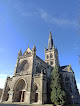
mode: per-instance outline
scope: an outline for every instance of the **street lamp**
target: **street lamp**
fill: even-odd
[[[71,98],[72,96],[73,106],[74,106],[74,96],[72,94]]]

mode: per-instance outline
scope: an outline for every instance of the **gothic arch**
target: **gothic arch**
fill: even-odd
[[[38,87],[36,83],[33,85],[33,92],[37,92],[35,91],[38,90]]]
[[[53,54],[51,52],[50,57],[51,58],[53,58]]]
[[[32,99],[33,97],[32,101],[34,102],[38,102],[38,94],[39,96],[38,91],[39,87],[36,83],[33,85],[32,94]]]
[[[25,82],[25,89],[27,90],[28,85],[25,79],[23,78],[19,78],[15,83],[13,89],[14,90],[15,90],[18,83],[22,80]]]
[[[24,92],[26,92],[27,87],[27,83],[26,83],[25,79],[21,78],[19,79],[18,79],[14,85],[13,92],[13,101],[15,102],[19,102],[24,100],[20,98],[22,97],[23,99]],[[16,97],[16,95],[17,95],[17,96]]]

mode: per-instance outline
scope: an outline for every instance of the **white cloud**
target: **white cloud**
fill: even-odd
[[[5,82],[8,75],[4,74],[0,74],[0,88],[4,88]],[[12,77],[12,75],[9,76]]]
[[[59,26],[66,25],[70,26],[68,25],[77,26],[77,22],[75,20],[71,20],[57,17],[53,16],[52,16],[46,12],[42,9],[39,9],[40,17],[45,21],[50,24],[55,24]]]
[[[8,75],[6,74],[0,74],[0,77],[4,77]]]
[[[77,86],[80,91],[80,78],[76,78]]]
[[[45,22],[49,24],[53,24],[54,26],[54,24],[58,26],[62,26],[60,27],[64,26],[62,27],[66,26],[70,26],[70,24],[73,28],[73,26],[77,26],[77,22],[74,20],[70,20],[66,18],[67,19],[63,18],[60,18],[60,15],[59,17],[53,16],[45,11],[44,9],[38,8],[37,7],[34,3],[23,4],[22,2],[19,2],[15,4],[14,7],[19,13],[20,14],[24,17],[33,17],[31,16],[39,17],[45,21]]]
[[[77,83],[77,86],[80,91],[80,83]]]
[[[36,11],[32,12],[28,11],[24,12],[21,13],[22,16],[30,17],[31,16],[37,16],[44,20],[45,22],[49,24],[53,24],[54,26],[54,24],[60,26],[70,26],[70,25],[75,27],[76,26],[78,25],[76,21],[75,20],[71,20],[57,17],[56,16],[52,16],[46,12],[42,9],[37,9]]]
[[[3,89],[5,84],[6,78],[4,79],[0,79],[0,88],[2,88]]]

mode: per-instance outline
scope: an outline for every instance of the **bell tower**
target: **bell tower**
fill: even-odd
[[[59,66],[58,53],[58,52],[57,48],[55,48],[52,35],[51,32],[51,30],[50,30],[48,42],[48,48],[45,47],[45,62],[52,66],[52,67]]]

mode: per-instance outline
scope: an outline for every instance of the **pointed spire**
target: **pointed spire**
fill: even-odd
[[[50,28],[49,38],[52,37],[51,30]]]
[[[18,56],[21,56],[22,55],[22,51],[21,48],[18,54]]]
[[[51,28],[50,30],[48,43],[48,49],[52,49],[54,45],[53,42],[52,34],[51,33]]]
[[[71,67],[71,64],[69,64],[69,67]]]
[[[36,56],[36,49],[37,51],[35,44],[34,45],[32,51],[34,56],[35,54]]]
[[[69,73],[71,70],[72,72],[71,64],[70,64],[67,66],[68,68]]]
[[[45,51],[46,49],[46,44],[45,46]]]
[[[36,50],[36,47],[34,43],[33,49]]]

